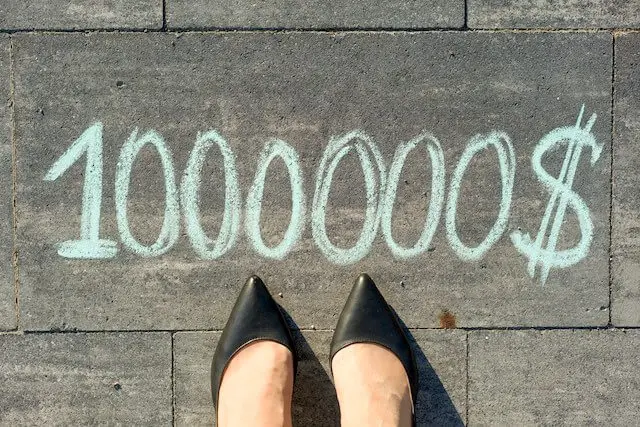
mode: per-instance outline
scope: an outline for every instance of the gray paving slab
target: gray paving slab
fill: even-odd
[[[10,62],[10,40],[8,36],[0,36],[0,330],[11,330],[17,327],[17,314],[13,266],[13,187],[12,164],[11,125]]]
[[[638,239],[640,227],[640,197],[637,193],[637,171],[640,166],[640,157],[637,146],[640,141],[640,34],[626,34],[616,37],[616,59],[614,123],[613,199],[612,222],[612,322],[616,325],[640,326],[640,240]]]
[[[99,29],[160,29],[163,24],[162,0],[70,0],[50,0],[43,2],[16,0],[3,0],[0,4],[0,30],[31,30],[35,29],[54,30]]]
[[[637,415],[640,410],[640,384],[637,373],[640,366],[636,351],[640,343],[640,330],[574,330],[512,331],[481,331],[469,333],[469,425],[598,425],[625,426],[637,424]]]
[[[236,33],[177,34],[25,34],[15,35],[18,244],[20,252],[21,319],[26,329],[221,329],[247,275],[258,273],[302,328],[332,329],[355,277],[362,271],[369,272],[409,327],[439,327],[442,314],[459,326],[599,326],[608,323],[609,190],[612,38],[609,34],[405,33]],[[430,159],[423,147],[411,152],[399,178],[389,227],[396,246],[393,253],[377,223],[378,195],[393,196],[393,191],[377,191],[376,166],[388,171],[397,147],[427,131],[439,138],[444,160],[432,184]],[[299,155],[299,166],[290,158],[296,192],[293,226],[284,244],[300,239],[288,249],[280,244],[292,218],[291,180],[280,158],[268,169],[259,220],[257,203],[247,203],[249,191],[256,197],[260,187],[253,184],[263,146],[275,137],[287,142]],[[126,191],[130,149],[120,152],[136,127],[140,129],[126,148],[154,128],[170,150],[176,183],[186,182],[179,213],[176,192],[165,192],[163,168],[152,144],[144,147],[132,167],[130,190]],[[197,162],[187,162],[199,133],[215,129],[235,158],[226,205],[221,151],[214,146],[203,161],[200,191],[192,198],[197,175]],[[327,172],[333,163],[322,157],[329,143],[356,136],[373,139],[378,155],[363,142],[340,162],[328,188]],[[97,121],[103,125],[102,181],[97,167],[86,169],[87,153],[65,151],[81,136],[97,166],[100,142]],[[89,253],[79,244],[60,244],[81,237],[81,228],[87,237],[111,240]],[[433,186],[435,235],[430,243],[423,229]],[[555,146],[570,133],[575,141],[544,152],[540,165],[532,159],[536,147]],[[473,149],[492,142],[501,147],[502,167],[492,147],[477,154],[461,172]],[[112,259],[82,260],[63,256],[108,256],[115,244],[118,252]],[[170,200],[167,233],[160,234],[165,215],[165,193]],[[102,182],[101,218],[96,221],[95,201]],[[370,192],[366,191],[358,155],[364,157]],[[583,103],[582,128],[592,126],[592,135],[575,127]],[[436,142],[429,142],[436,165],[440,164]],[[458,196],[450,183],[462,177]],[[229,213],[219,238],[225,205]],[[231,240],[233,224],[238,224],[236,241]],[[116,169],[118,173],[118,198],[114,197]],[[421,241],[415,254],[404,251]],[[89,178],[83,205],[84,174]],[[526,244],[523,234],[530,234],[535,241]],[[515,150],[510,158],[507,137]]]
[[[468,24],[470,28],[566,28],[640,28],[640,0],[591,0],[587,1],[573,0],[544,0],[540,1],[504,0],[468,0]]]
[[[0,398],[0,425],[170,425],[172,410],[171,379],[171,337],[169,333],[155,333],[96,333],[34,334],[21,335],[13,334],[0,335],[0,381],[4,387]]]
[[[389,0],[381,1],[363,1],[341,0],[325,2],[319,0],[294,2],[281,0],[256,2],[247,0],[236,1],[226,0],[221,1],[207,0],[166,0],[167,24],[169,28],[310,28],[318,29],[339,28],[461,28],[464,24],[464,0],[439,0],[394,2]]]
[[[414,347],[420,371],[421,386],[417,401],[417,418],[419,426],[462,426],[466,415],[466,333],[462,331],[412,330]],[[211,425],[216,418],[211,402],[209,373],[210,365],[220,332],[181,332],[174,335],[174,379],[175,425],[182,426]],[[295,385],[293,411],[294,425],[307,426],[339,426],[339,412],[328,364],[329,350],[332,332],[324,331],[303,331],[295,334],[299,357],[298,374]]]

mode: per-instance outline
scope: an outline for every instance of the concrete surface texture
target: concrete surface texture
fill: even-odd
[[[0,362],[2,383],[4,388],[0,401],[1,420],[3,425],[68,425],[131,424],[166,425],[172,421],[171,402],[171,335],[167,333],[145,333],[56,334],[14,335],[0,336],[0,346],[3,356]]]
[[[634,425],[640,406],[639,384],[637,374],[637,349],[639,337],[638,331],[610,330],[556,330],[552,331],[473,331],[469,336],[469,418],[477,425]]]
[[[14,0],[3,0],[0,4],[0,28],[10,30],[75,30],[98,29],[134,29],[138,28],[155,29],[162,29],[163,19],[162,0],[137,0],[133,1],[123,0],[49,0],[45,2]]]
[[[13,256],[13,230],[14,226],[13,213],[12,145],[11,140],[13,102],[10,83],[11,67],[11,42],[9,37],[5,35],[0,35],[0,92],[2,96],[0,100],[0,162],[3,166],[0,173],[0,193],[1,197],[0,208],[0,231],[3,237],[0,244],[0,256],[2,263],[0,270],[0,330],[10,330],[17,327],[17,320]]]
[[[318,0],[310,1],[280,1],[258,2],[247,0],[240,1],[186,0],[171,0],[166,2],[167,26],[171,29],[217,28],[312,28],[316,29],[355,28],[461,28],[464,24],[464,9],[465,5],[463,0],[432,0],[425,2],[413,0],[400,2],[386,1],[368,1],[356,2],[349,0],[341,0],[326,2]]]
[[[634,0],[498,0],[467,0],[469,28],[527,28],[531,29],[562,28],[636,28],[640,26],[640,0]]]
[[[637,233],[640,222],[640,214],[637,208],[640,198],[637,192],[637,184],[634,182],[640,162],[635,145],[640,139],[640,33],[623,35],[617,40],[616,55],[616,76],[615,91],[616,97],[614,118],[615,140],[615,148],[613,184],[612,247],[612,320],[616,325],[635,326],[640,325],[640,244]]]
[[[637,192],[640,128],[640,4],[636,1],[523,1],[331,2],[122,1],[42,2],[0,1],[0,215],[1,221],[0,268],[0,425],[213,425],[215,417],[209,394],[208,365],[237,293],[249,274],[259,273],[286,312],[301,356],[293,406],[296,426],[338,426],[339,412],[327,359],[332,332],[353,280],[362,270],[371,274],[410,332],[422,377],[416,404],[418,425],[637,425],[640,359],[635,356],[640,325],[640,200]]]

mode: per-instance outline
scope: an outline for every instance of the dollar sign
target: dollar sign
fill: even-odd
[[[598,144],[591,130],[598,115],[592,114],[585,127],[581,128],[584,111],[584,104],[578,116],[575,126],[567,126],[554,129],[541,139],[535,149],[532,158],[532,167],[539,179],[551,194],[535,242],[530,235],[515,230],[510,236],[517,250],[529,258],[528,272],[531,277],[535,277],[536,267],[540,265],[540,281],[544,286],[551,268],[565,268],[575,264],[587,256],[593,236],[593,227],[588,206],[572,188],[583,147],[591,147],[591,164],[593,165],[599,158],[603,148],[603,144]],[[556,245],[568,206],[576,213],[582,237],[576,246],[565,250],[556,250]],[[567,150],[558,179],[552,176],[542,167],[542,156],[548,151],[556,148],[562,143],[567,143]],[[556,207],[555,214],[545,246],[545,239],[553,212]]]

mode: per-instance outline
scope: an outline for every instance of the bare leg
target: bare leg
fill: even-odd
[[[293,356],[287,348],[273,341],[258,341],[248,345],[240,350],[230,361],[223,375],[219,395],[217,422],[217,427],[255,426],[260,427],[291,427],[291,406],[293,387]]]
[[[408,377],[400,360],[389,350],[379,345],[367,343],[349,345],[337,352],[332,361],[333,374],[341,413],[341,427],[359,427],[363,426],[380,427],[410,427],[412,416],[412,401]]]

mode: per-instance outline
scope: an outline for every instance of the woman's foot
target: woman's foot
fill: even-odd
[[[217,427],[253,426],[268,427],[291,427],[291,403],[292,399],[294,371],[293,364],[293,356],[290,350],[281,344],[271,341],[262,340],[248,344],[232,357],[225,370],[222,379],[219,394],[217,414]]]
[[[332,361],[332,368],[341,414],[341,427],[372,426],[388,426],[411,427],[413,407],[409,381],[404,366],[395,354],[389,350],[379,345],[370,343],[357,343],[346,346],[337,352]]]
[[[211,367],[211,388],[213,401],[217,414],[217,425],[223,427],[248,426],[277,427],[291,427],[291,404],[294,378],[296,367],[295,346],[288,326],[279,307],[260,278],[252,275],[242,289],[230,314],[215,351]]]

